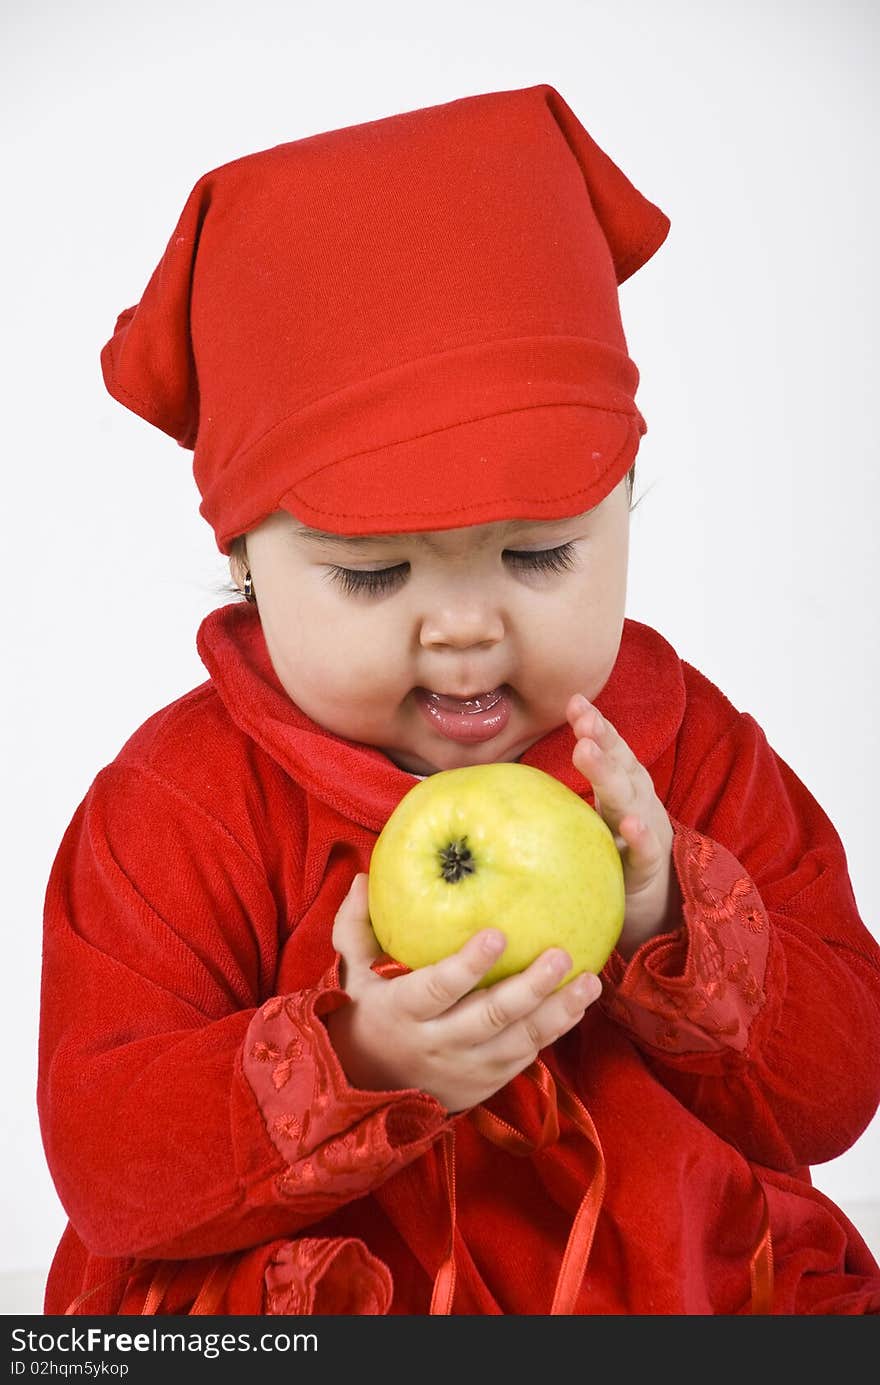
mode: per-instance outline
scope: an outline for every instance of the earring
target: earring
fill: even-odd
[[[256,605],[256,598],[254,594],[252,580],[250,570],[247,570],[243,586],[243,591],[246,601]]]

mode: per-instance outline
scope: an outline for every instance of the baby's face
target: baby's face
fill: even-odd
[[[335,734],[382,749],[399,767],[417,774],[488,762],[513,761],[541,737],[564,722],[567,702],[576,691],[592,700],[603,687],[616,660],[624,621],[629,533],[629,498],[625,478],[596,509],[578,517],[560,520],[503,522],[416,534],[354,538],[315,534],[285,511],[276,512],[247,536],[248,559],[267,647],[277,676],[293,701],[315,721]]]

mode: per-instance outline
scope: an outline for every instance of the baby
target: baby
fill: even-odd
[[[810,1184],[809,1166],[844,1153],[869,1123],[880,1100],[880,949],[858,915],[841,842],[828,817],[756,725],[652,629],[624,615],[634,460],[644,429],[616,291],[663,243],[670,223],[602,152],[552,86],[471,97],[278,146],[215,169],[197,182],[139,304],[122,312],[101,357],[109,392],[193,451],[202,512],[246,597],[211,612],[197,634],[209,680],[149,718],[96,777],[63,837],[47,888],[38,1099],[47,1160],[69,1220],[46,1285],[46,1313],[387,1314],[865,1314],[880,1312],[880,1268],[846,1215]],[[502,917],[445,960],[412,972],[388,964],[370,928],[366,884],[375,837],[418,776],[496,761],[522,761],[557,777],[597,809],[616,838],[626,886],[624,931],[600,978],[583,973],[558,988],[572,961],[552,947],[520,974],[477,988],[506,945]]]
[[[598,794],[604,819],[621,840],[628,903],[618,951],[628,958],[646,938],[681,924],[680,896],[671,863],[672,826],[650,778],[625,741],[588,701],[602,691],[617,659],[624,616],[632,472],[597,507],[560,521],[514,521],[423,533],[352,537],[321,533],[278,511],[253,530],[241,546],[250,567],[243,572],[236,553],[232,571],[258,600],[262,630],[273,667],[289,698],[314,721],[339,737],[378,747],[399,767],[419,776],[463,765],[516,760],[567,719],[577,738],[572,759],[585,778],[580,791]],[[558,948],[504,987],[456,1007],[504,949],[502,931],[478,933],[457,957],[400,985],[374,985],[370,965],[378,956],[366,909],[365,876],[359,876],[338,920],[333,942],[346,961],[346,990],[359,1002],[328,1016],[328,1027],[347,1074],[357,1087],[422,1088],[453,1112],[475,1105],[496,1091],[578,1020],[600,991],[598,979],[586,975],[554,993],[571,960]]]

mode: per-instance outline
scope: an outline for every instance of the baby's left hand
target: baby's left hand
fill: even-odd
[[[577,739],[572,757],[573,763],[593,787],[595,807],[612,832],[621,855],[626,893],[625,921],[617,949],[628,959],[648,937],[680,927],[682,912],[680,889],[672,861],[673,830],[666,809],[657,796],[650,775],[617,731],[582,694],[575,694],[568,703],[567,718]]]

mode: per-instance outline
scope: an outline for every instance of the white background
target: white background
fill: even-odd
[[[299,4],[262,0],[16,3],[4,6],[2,94],[5,146],[3,241],[4,763],[3,823],[4,1101],[0,1271],[27,1270],[39,1286],[65,1221],[43,1159],[35,1108],[41,917],[46,878],[65,827],[96,774],[145,718],[207,677],[194,648],[198,621],[224,599],[228,570],[198,509],[189,453],[112,400],[103,388],[98,355],[122,308],[137,302],[198,176],[233,158],[310,134],[478,93],[548,82],[559,90],[596,140],[673,223],[666,245],[620,290],[624,327],[642,378],[638,400],[649,427],[639,455],[628,614],[658,628],[677,649],[763,725],[771,742],[831,816],[845,845],[856,897],[867,925],[878,935],[877,814],[878,555],[877,332],[878,6],[869,1],[660,3],[655,0]],[[857,1219],[879,1192],[880,1117],[846,1155],[815,1170],[815,1182]]]

